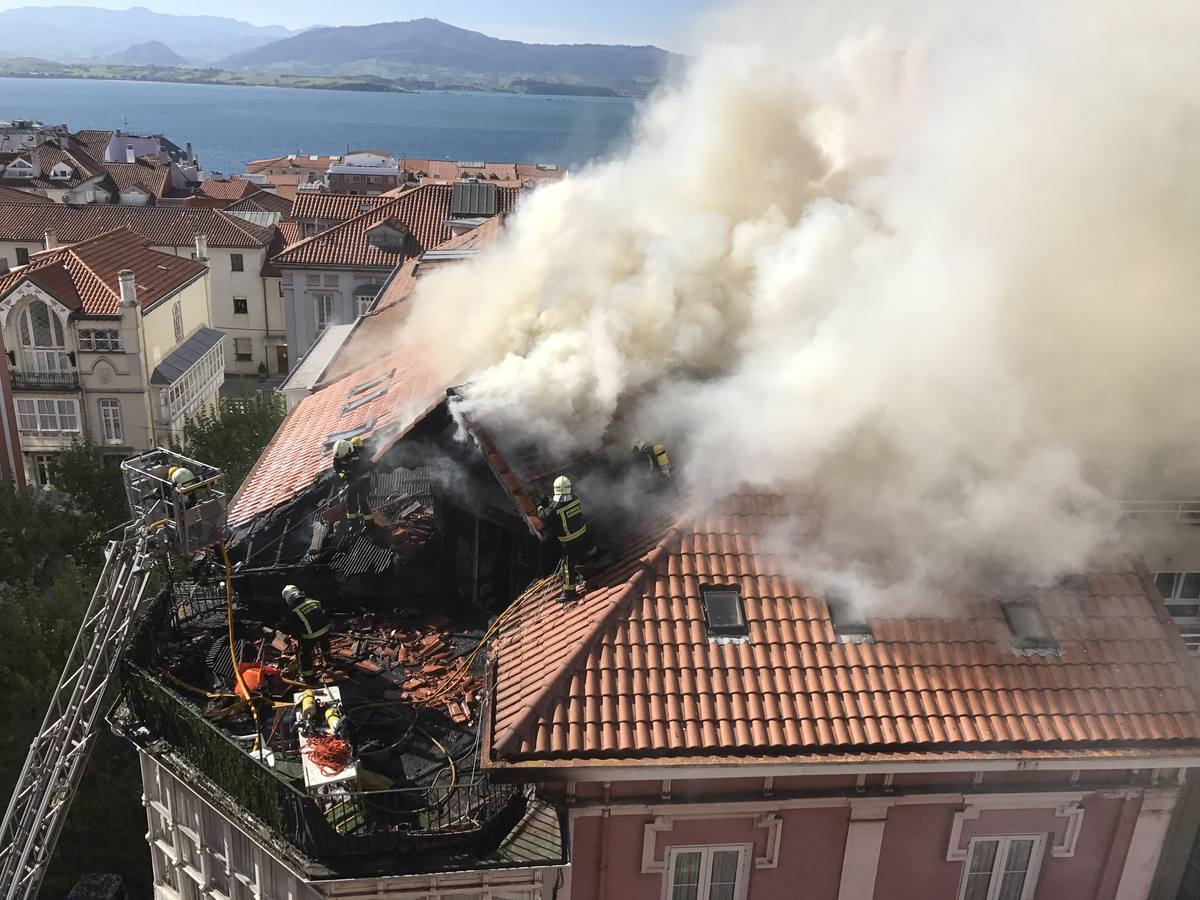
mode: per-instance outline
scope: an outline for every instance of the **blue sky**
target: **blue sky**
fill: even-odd
[[[675,50],[685,50],[690,22],[715,0],[559,0],[508,0],[491,3],[420,0],[385,0],[381,3],[332,4],[324,0],[290,0],[281,4],[254,4],[239,0],[210,0],[200,5],[182,0],[5,0],[0,0],[0,9],[33,6],[85,5],[119,9],[140,5],[162,13],[198,13],[236,18],[261,25],[278,24],[294,29],[314,25],[352,25],[429,16],[463,27],[506,38],[553,43],[590,41],[604,43],[652,43]]]

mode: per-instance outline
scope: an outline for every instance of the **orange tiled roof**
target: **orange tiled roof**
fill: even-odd
[[[294,202],[267,190],[256,189],[256,191],[224,207],[227,212],[241,211],[246,212],[262,211],[269,212],[277,212],[287,216],[290,212]]]
[[[105,167],[120,192],[135,187],[142,187],[154,197],[166,197],[171,195],[170,166],[148,157],[141,157],[132,163],[106,163]]]
[[[386,434],[392,443],[445,399],[447,384],[409,350],[394,352],[303,399],[291,412],[254,466],[231,504],[228,515],[229,524],[234,527],[289,499],[315,482],[331,465],[331,451],[326,442],[331,435],[373,423],[363,436]],[[345,411],[352,390],[390,372],[390,376],[369,391],[361,392],[365,396],[386,385],[385,393],[350,411]]]
[[[99,161],[103,161],[113,134],[113,130],[82,130],[76,132],[72,135],[73,139],[81,145],[91,157]]]
[[[287,168],[297,173],[312,170],[323,171],[341,159],[337,156],[318,156],[314,159],[310,159],[308,155],[297,155],[294,159],[286,155],[278,157],[251,161],[246,164],[246,172],[250,174],[258,173],[267,168]]]
[[[360,215],[366,210],[373,210],[382,203],[387,202],[387,198],[378,195],[372,196],[307,191],[298,193],[293,203],[290,215],[291,219],[308,220],[344,221]]]
[[[207,179],[201,182],[198,195],[217,200],[239,200],[262,190],[258,185],[244,179],[230,178],[228,179]]]
[[[192,244],[197,233],[206,234],[211,247],[249,248],[264,247],[272,240],[272,229],[258,227],[234,216],[212,209],[155,206],[132,206],[117,204],[94,204],[78,207],[61,204],[32,204],[24,203],[0,203],[0,240],[32,242],[42,242],[46,229],[54,230],[59,240],[68,243],[83,241],[119,227],[127,227],[145,236],[153,245],[186,247]]]
[[[120,307],[119,270],[128,269],[134,272],[138,298],[143,309],[172,294],[206,271],[206,266],[190,259],[152,250],[146,238],[126,228],[119,228],[86,241],[33,255],[28,265],[14,271],[0,279],[0,298],[27,279],[41,287],[65,305],[91,315],[118,315]]]
[[[2,185],[0,185],[0,203],[28,203],[45,204],[54,202],[45,196]]]
[[[955,618],[870,618],[875,643],[839,643],[824,603],[767,550],[764,536],[784,512],[778,498],[742,495],[710,515],[688,516],[619,547],[619,563],[597,576],[579,601],[563,607],[548,590],[531,598],[497,644],[493,754],[500,762],[601,759],[638,761],[744,757],[859,758],[900,753],[978,755],[992,753],[1107,755],[1125,749],[1200,747],[1200,711],[1194,663],[1142,576],[1131,570],[1089,574],[1079,586],[1032,591],[1062,649],[1062,656],[1017,656],[997,598],[962,598]],[[711,641],[706,628],[699,586],[708,582],[740,585],[750,637],[743,643]]]

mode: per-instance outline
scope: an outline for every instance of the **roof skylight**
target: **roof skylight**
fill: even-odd
[[[1006,622],[1014,640],[1014,648],[1017,652],[1027,654],[1057,654],[1062,652],[1060,645],[1051,632],[1040,606],[1033,599],[1024,599],[1003,601],[1001,605]]]
[[[376,422],[376,418],[372,417],[356,427],[329,435],[324,443],[324,447],[327,451],[338,440],[347,440],[364,434],[373,430]]]
[[[748,636],[748,626],[746,621],[740,589],[737,585],[718,585],[701,585],[701,599],[704,607],[709,635],[715,638],[732,638]]]
[[[841,643],[873,643],[874,639],[872,631],[861,609],[836,590],[826,589],[825,598],[834,632]]]

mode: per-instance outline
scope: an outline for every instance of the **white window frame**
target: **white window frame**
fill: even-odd
[[[686,853],[699,853],[701,857],[700,861],[699,882],[697,889],[697,900],[709,900],[710,894],[713,856],[718,851],[737,851],[739,856],[733,900],[746,900],[748,891],[750,866],[753,856],[751,843],[729,844],[670,846],[664,851],[664,863],[661,900],[672,900],[674,888],[675,862],[678,855]]]
[[[122,412],[120,402],[117,398],[98,398],[98,406],[103,442],[107,445],[120,445],[124,443]]]
[[[244,296],[232,296],[233,306],[233,315],[248,315],[248,298]],[[239,303],[242,308],[239,311]]]
[[[359,317],[367,314],[375,300],[377,294],[355,294],[356,314]]]
[[[32,436],[69,436],[81,434],[79,402],[74,399],[16,397],[15,402],[18,421],[18,430],[20,434]],[[73,422],[73,426],[64,426],[64,420]]]
[[[986,900],[997,900],[1002,884],[1005,864],[1013,843],[1017,841],[1032,841],[1033,845],[1021,894],[1018,900],[1032,900],[1039,876],[1044,850],[1046,834],[1032,834],[979,835],[971,838],[968,844],[956,896],[958,900],[964,900],[967,888],[967,878],[976,846],[983,842],[999,842],[994,860],[987,893]]]
[[[235,361],[253,361],[253,339],[249,337],[237,337],[233,338],[235,354]],[[246,348],[244,354],[240,348],[243,343]]]
[[[182,342],[184,338],[181,304],[177,301],[172,307],[172,319],[175,339],[177,343]]]
[[[316,333],[319,334],[334,323],[335,311],[335,294],[323,292],[313,294]],[[328,315],[322,318],[322,305],[328,301]]]
[[[1181,597],[1184,582],[1190,576],[1200,575],[1193,571],[1181,571],[1171,570],[1154,572],[1155,583],[1163,597],[1164,605],[1183,638],[1188,649],[1193,655],[1200,655],[1200,599]],[[1158,580],[1165,576],[1171,576],[1173,580],[1170,592],[1162,591]],[[1187,615],[1187,610],[1182,607],[1197,606],[1197,615]]]
[[[78,334],[78,342],[80,351],[102,353],[119,353],[124,352],[123,339],[119,329],[79,329]]]
[[[45,487],[52,484],[52,479],[50,475],[54,464],[54,458],[55,454],[44,454],[36,453],[30,455],[31,461],[32,473],[36,482],[40,486]],[[46,471],[43,473],[43,466]]]

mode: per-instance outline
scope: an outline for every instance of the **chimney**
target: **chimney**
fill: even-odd
[[[46,229],[44,233],[44,242],[46,250],[54,250],[58,245],[56,231],[52,229]]]
[[[190,165],[195,164],[195,159],[193,151],[193,147],[191,142],[186,142],[186,162]]]
[[[208,253],[207,236],[198,232],[195,236],[195,258],[200,261],[206,261],[208,258]]]
[[[131,270],[123,269],[118,274],[120,290],[120,305],[123,307],[136,307],[137,303],[136,286],[134,274]]]
[[[3,257],[4,258],[0,258],[0,277],[8,273],[10,269],[10,265],[7,258]]]
[[[136,162],[136,157],[134,147],[131,145],[127,145],[125,154],[126,156],[125,163],[132,163]]]

